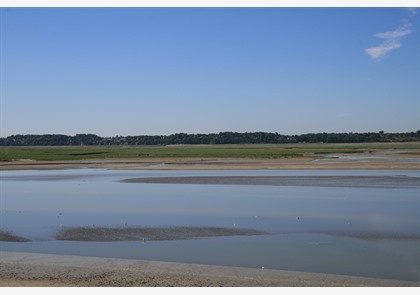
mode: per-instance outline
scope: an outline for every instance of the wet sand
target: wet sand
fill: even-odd
[[[348,237],[366,240],[388,239],[399,240],[420,240],[420,235],[418,234],[411,234],[391,233],[369,232],[330,232],[326,231],[324,232],[311,232],[314,233],[325,234],[333,236],[337,236]]]
[[[160,177],[134,178],[123,180],[120,182],[133,183],[148,183],[171,184],[201,184],[224,185],[242,185],[287,186],[305,186],[328,187],[346,187],[369,188],[420,188],[420,177],[407,177],[403,176],[399,177],[391,176],[221,176],[194,176],[192,177]]]
[[[392,170],[420,170],[420,155],[411,155],[397,154],[393,150],[391,155],[387,151],[375,153],[371,156],[364,154],[354,154],[350,157],[345,154],[336,154],[300,157],[296,158],[264,159],[232,158],[168,158],[134,159],[105,159],[89,160],[67,161],[43,161],[19,160],[0,162],[0,170],[26,170],[59,169],[94,168],[125,170],[249,170],[272,169],[354,169],[377,170],[383,169]]]
[[[327,287],[383,287],[388,286],[401,287],[405,286],[420,287],[420,282],[416,282],[336,275],[264,269],[260,267],[254,269],[246,268],[230,267],[150,261],[101,258],[58,255],[6,252],[1,251],[0,256],[0,287],[27,286],[80,286],[85,287],[92,286],[115,287],[167,287],[171,286],[190,287],[281,287],[313,287],[318,286]]]
[[[182,240],[208,237],[227,236],[240,236],[263,235],[268,234],[267,232],[250,229],[211,227],[123,227],[117,228],[95,227],[71,227],[67,228],[64,228],[56,234],[56,240],[89,241],[152,241],[175,240]]]

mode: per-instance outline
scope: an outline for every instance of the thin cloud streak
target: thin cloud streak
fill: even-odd
[[[414,15],[416,15],[418,11],[417,12],[417,8],[411,7],[412,8],[407,8],[410,13]]]
[[[401,47],[401,43],[397,41],[394,41],[390,42],[386,42],[378,46],[366,49],[366,52],[370,57],[374,59],[379,60],[384,56],[391,51],[392,51]]]
[[[396,50],[402,46],[400,39],[401,38],[410,34],[414,31],[410,30],[411,24],[406,24],[401,26],[395,30],[387,32],[379,33],[373,35],[378,38],[385,39],[383,43],[377,46],[365,49],[366,54],[368,54],[371,58],[379,61],[380,59],[390,52]]]
[[[379,33],[375,34],[375,38],[376,37],[384,39],[394,39],[402,37],[408,35],[412,33],[412,30],[408,28],[412,25],[405,25],[401,27],[394,31]]]

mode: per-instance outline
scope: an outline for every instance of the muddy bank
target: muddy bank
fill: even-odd
[[[369,188],[420,188],[420,178],[414,177],[374,176],[222,176],[201,176],[199,177],[163,177],[135,178],[122,180],[121,182],[132,183],[148,183],[171,184],[205,184],[228,185],[259,185],[282,186],[305,186],[328,187],[346,187]]]
[[[262,235],[269,234],[261,230],[233,228],[209,227],[122,227],[118,228],[96,227],[67,227],[69,228],[64,228],[58,232],[55,238],[59,240],[88,241],[151,241],[174,240],[182,240],[208,237],[227,236],[239,236]]]
[[[297,286],[301,287],[330,286],[357,286],[361,287],[368,286],[380,287],[389,286],[407,286],[416,287],[420,286],[419,282],[404,281],[350,276],[263,269],[259,266],[254,269],[250,268],[229,267],[163,262],[71,256],[7,252],[0,252],[0,287],[9,286],[70,286],[139,287],[143,286],[154,287],[167,287],[171,286],[190,287],[227,287],[231,286],[242,287],[250,287],[254,286],[263,287],[290,287]]]

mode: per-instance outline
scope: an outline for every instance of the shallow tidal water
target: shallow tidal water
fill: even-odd
[[[378,187],[372,188],[321,186],[292,186],[191,184],[124,183],[119,181],[126,179],[145,177],[234,176],[364,176],[407,178],[419,178],[420,171],[292,170],[212,171],[124,171],[93,169],[71,169],[63,170],[0,171],[0,229],[33,240],[25,243],[0,242],[0,250],[11,251],[138,259],[235,266],[342,274],[405,280],[420,281],[420,187]],[[214,226],[258,229],[268,231],[271,235],[238,237],[219,237],[177,241],[118,242],[90,242],[56,241],[53,236],[61,227],[74,226],[101,226],[118,227],[126,226]],[[372,235],[383,235],[388,238],[372,239],[358,239],[357,234]]]

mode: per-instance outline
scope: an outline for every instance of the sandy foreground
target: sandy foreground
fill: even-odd
[[[151,287],[155,286],[164,287],[174,286],[187,287],[207,287],[216,286],[225,287],[232,286],[249,287],[253,286],[260,287],[270,286],[283,287],[297,286],[301,287],[330,286],[358,286],[363,287],[372,286],[377,287],[394,286],[403,287],[407,286],[416,287],[420,286],[420,282],[415,282],[335,275],[263,269],[257,269],[163,262],[71,256],[8,252],[0,251],[0,287],[28,286],[32,287],[39,286],[47,287],[52,286],[70,286],[137,287],[146,286]]]

